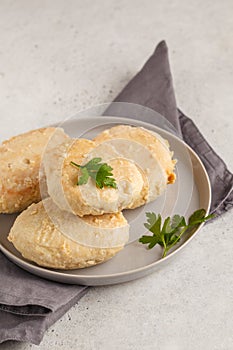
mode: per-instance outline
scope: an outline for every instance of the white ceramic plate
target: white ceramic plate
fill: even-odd
[[[149,211],[153,211],[157,213],[161,213],[163,217],[174,214],[179,214],[188,216],[195,210],[199,208],[204,208],[208,213],[211,200],[211,192],[209,179],[203,164],[193,150],[177,137],[170,133],[151,124],[136,120],[126,118],[112,117],[86,117],[67,121],[62,126],[71,137],[79,137],[92,138],[105,129],[117,124],[127,124],[144,127],[156,132],[169,141],[171,148],[174,152],[174,156],[178,161],[176,169],[177,177],[177,182],[173,185],[169,185],[166,193],[155,201],[135,210],[123,211],[130,224],[130,240],[124,249],[108,262],[89,268],[65,271],[43,268],[25,260],[7,239],[9,231],[14,222],[16,215],[0,215],[0,248],[5,255],[16,264],[26,270],[32,273],[48,279],[71,284],[94,285],[101,285],[114,284],[128,281],[139,278],[153,272],[170,261],[190,242],[192,238],[200,229],[202,225],[190,236],[184,237],[169,255],[165,258],[161,259],[162,248],[157,246],[151,250],[147,250],[145,245],[138,243],[138,238],[147,231],[143,224],[145,221],[145,213]]]

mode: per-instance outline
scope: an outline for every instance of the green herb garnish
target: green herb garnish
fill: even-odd
[[[214,215],[210,215],[206,216],[206,209],[199,209],[194,212],[189,218],[187,224],[184,217],[179,215],[174,215],[172,218],[168,217],[164,220],[163,226],[162,224],[162,219],[160,214],[156,215],[155,213],[151,212],[146,212],[147,222],[143,225],[154,235],[144,235],[138,240],[143,244],[148,244],[148,249],[152,249],[156,244],[158,244],[163,247],[163,252],[162,257],[165,257],[167,253],[173,246],[179,242],[183,234],[186,233],[191,232],[198,227],[201,223],[206,221],[214,217]]]
[[[108,187],[117,188],[117,185],[112,173],[113,168],[106,163],[101,163],[102,158],[94,158],[84,165],[79,165],[72,161],[70,164],[80,169],[81,173],[81,175],[78,180],[77,185],[82,185],[87,183],[90,176],[95,182],[97,187],[102,189],[104,186]]]

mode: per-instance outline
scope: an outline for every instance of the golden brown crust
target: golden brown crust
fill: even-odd
[[[40,201],[39,178],[39,170],[41,161],[41,157],[43,150],[52,134],[55,132],[56,128],[49,127],[51,128],[43,128],[31,131],[11,138],[0,145],[0,213],[9,213],[20,212],[30,205],[31,203]]]
[[[124,225],[125,223],[126,222],[124,217],[121,212],[117,212],[119,213],[107,213],[101,216],[99,216],[87,215],[82,217],[82,220],[89,224],[93,226],[101,227],[104,221],[104,227],[107,228],[114,228],[118,226]]]
[[[54,225],[48,216],[41,201],[37,204],[33,204],[18,216],[12,228],[8,237],[9,241],[13,243],[16,249],[27,259],[36,263],[41,266],[59,269],[73,269],[82,268],[95,265],[104,262],[112,257],[124,247],[110,248],[91,248],[77,243],[63,235]],[[117,214],[108,214],[98,217],[90,217],[84,218],[88,223],[105,228],[109,226],[113,226],[118,227],[127,222],[121,213]]]
[[[127,125],[118,125],[104,131],[93,139],[97,144],[116,138],[121,138],[135,141],[141,144],[150,150],[154,155],[161,165],[165,170],[167,174],[167,183],[171,184],[175,182],[176,176],[174,172],[174,168],[176,163],[172,158],[173,153],[169,151],[169,146],[168,141],[163,139],[161,143],[161,137],[157,138],[155,134],[143,128],[138,127],[134,127]]]

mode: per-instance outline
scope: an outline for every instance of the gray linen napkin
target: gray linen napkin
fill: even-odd
[[[32,275],[22,270],[13,264],[0,252],[0,343],[9,340],[27,341],[35,344],[39,344],[43,337],[44,332],[57,320],[73,305],[78,301],[87,290],[86,287],[79,286],[65,285],[48,281]],[[114,101],[137,103],[153,109],[165,116],[176,128],[185,141],[198,153],[206,167],[210,177],[213,193],[213,198],[211,209],[219,215],[230,209],[233,205],[233,195],[232,191],[233,181],[233,176],[227,169],[225,164],[216,154],[203,137],[191,120],[184,115],[181,111],[177,110],[169,63],[166,43],[163,40],[157,47],[154,53],[146,63],[140,72],[135,76],[117,97]]]
[[[113,102],[123,102],[136,103],[152,109],[158,112],[168,119],[171,124],[175,127],[180,135],[189,146],[191,146],[201,159],[209,175],[212,189],[212,195],[211,212],[214,212],[217,217],[233,207],[233,174],[227,169],[226,165],[220,157],[215,152],[207,142],[194,123],[177,108],[176,103],[171,74],[168,56],[168,49],[165,41],[161,41],[156,48],[154,53],[145,64],[139,73],[131,80]]]
[[[45,331],[57,320],[71,308],[85,293],[88,287],[73,285],[68,285],[49,281],[31,274],[21,269],[11,262],[0,252],[0,343],[8,340],[27,341],[37,345],[41,342]]]

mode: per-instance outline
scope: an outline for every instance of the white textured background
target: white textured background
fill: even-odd
[[[84,108],[111,100],[140,68],[162,38],[166,40],[170,50],[170,58],[174,79],[178,104],[197,124],[211,144],[225,160],[233,171],[233,5],[233,0],[172,0],[168,1],[108,0],[68,0],[18,0],[10,1],[0,0],[0,140],[27,130],[61,120]],[[137,281],[126,284],[101,288],[93,288],[75,307],[47,332],[39,349],[112,350],[203,350],[233,350],[233,255],[232,212],[203,229],[176,261],[159,272]],[[0,346],[1,350],[26,350],[39,348],[31,345],[9,342]]]

